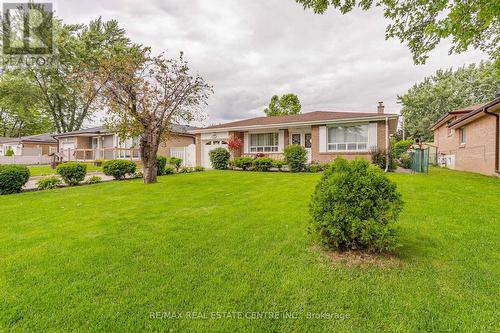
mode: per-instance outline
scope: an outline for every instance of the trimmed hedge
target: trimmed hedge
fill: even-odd
[[[258,157],[260,158],[256,158],[253,162],[253,168],[257,171],[267,171],[273,167],[273,161],[271,158],[267,157]]]
[[[223,148],[215,148],[209,152],[209,154],[211,162],[213,168],[219,170],[223,170],[227,169],[230,158],[230,153],[227,149]]]
[[[273,168],[275,168],[279,170],[280,171],[282,171],[283,165],[284,167],[284,162],[280,160],[273,160]]]
[[[370,252],[377,252],[392,251],[398,246],[397,233],[393,225],[397,220],[403,205],[401,196],[397,191],[396,184],[390,181],[379,168],[362,159],[358,159],[351,162],[338,157],[326,170],[316,188],[310,203],[310,209],[312,230],[322,244],[327,248],[339,250],[366,250]]]
[[[87,165],[83,163],[71,162],[67,162],[57,166],[56,171],[62,178],[66,184],[71,186],[78,185],[82,181],[83,181],[86,175],[87,171]]]
[[[299,145],[288,145],[284,150],[285,162],[288,166],[289,171],[294,172],[300,172],[304,170],[307,159],[307,152],[303,146]]]
[[[124,179],[127,175],[131,175],[135,173],[137,165],[133,161],[127,160],[110,160],[103,163],[103,173],[106,175],[111,176],[118,180]]]
[[[21,192],[22,188],[27,182],[30,176],[30,171],[26,166],[20,165],[0,165],[0,195],[17,193]]]
[[[163,156],[157,156],[157,175],[159,176],[164,175],[165,171],[165,169],[167,162],[167,158]]]
[[[234,166],[241,169],[245,171],[246,170],[252,167],[253,163],[253,159],[251,157],[247,157],[244,156],[240,157],[236,157],[233,162]]]

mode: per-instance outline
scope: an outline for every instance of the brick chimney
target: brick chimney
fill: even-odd
[[[379,104],[378,105],[377,110],[379,114],[383,114],[384,112],[385,107],[382,101],[381,101],[377,103]]]

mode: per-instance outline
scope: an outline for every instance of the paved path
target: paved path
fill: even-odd
[[[53,176],[60,178],[61,178],[59,175],[55,174],[54,175],[34,176],[30,177],[30,178],[24,187],[24,190],[32,190],[37,188],[36,185],[37,181],[42,178],[45,178]],[[85,180],[93,176],[97,176],[101,177],[103,181],[106,181],[113,180],[113,177],[104,175],[102,172],[93,171],[95,172],[88,172],[85,178]]]

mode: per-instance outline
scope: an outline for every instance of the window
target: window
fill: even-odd
[[[356,126],[344,126],[332,127],[328,128],[328,151],[366,151],[368,148],[368,125],[358,125]]]
[[[466,132],[465,127],[461,127],[459,130],[459,132],[460,144],[463,145],[466,143]]]
[[[306,133],[304,137],[305,137],[305,148],[311,148],[312,144],[311,146],[311,140],[312,138],[311,133]]]
[[[292,144],[295,145],[300,145],[301,143],[301,134],[292,134]]]
[[[250,134],[250,152],[278,152],[278,133],[263,133],[261,134]]]

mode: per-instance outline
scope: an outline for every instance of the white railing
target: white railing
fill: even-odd
[[[328,150],[331,151],[363,151],[368,150],[368,143],[352,142],[347,142],[345,143],[329,143],[328,146]]]

